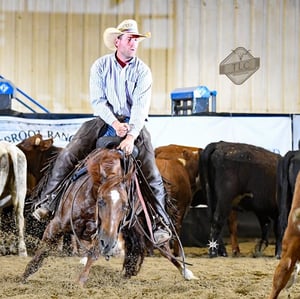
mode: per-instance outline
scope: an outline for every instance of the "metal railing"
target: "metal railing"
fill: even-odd
[[[50,111],[27,94],[23,91],[17,87],[8,80],[2,76],[0,74],[0,78],[3,84],[5,81],[15,89],[15,91],[11,98],[11,100],[15,100],[21,104],[29,110],[34,113],[38,113],[32,106],[40,108],[43,112],[50,113]],[[19,97],[20,94],[22,97],[22,99],[20,98]]]

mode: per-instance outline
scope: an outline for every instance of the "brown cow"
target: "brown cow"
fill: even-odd
[[[295,268],[296,264],[300,259],[300,173],[299,171],[296,179],[295,190],[293,195],[292,204],[288,219],[288,224],[283,237],[282,244],[282,252],[281,259],[278,264],[275,271],[273,279],[273,285],[271,293],[268,299],[273,299],[277,298],[282,289],[286,286]],[[297,270],[295,274],[297,276]]]
[[[177,145],[173,144],[156,148],[155,152],[156,158],[156,163],[160,172],[166,183],[166,188],[175,202],[177,213],[175,223],[176,230],[179,236],[180,234],[183,220],[188,211],[191,204],[193,195],[197,190],[198,176],[199,172],[198,168],[199,160],[200,148]],[[176,241],[174,244],[174,256],[180,256],[179,244]]]
[[[27,138],[20,142],[17,147],[21,149],[25,155],[27,160],[27,195],[30,195],[35,187],[42,177],[43,173],[43,169],[50,160],[57,155],[62,148],[53,146],[53,138],[48,139],[44,139],[40,133],[35,135]]]

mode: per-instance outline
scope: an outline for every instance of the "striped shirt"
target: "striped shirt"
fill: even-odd
[[[126,116],[130,118],[129,122],[131,129],[129,133],[136,138],[139,134],[144,125],[145,121],[148,116],[151,101],[152,79],[151,69],[142,61],[135,56],[123,69],[117,61],[114,53],[99,57],[93,64],[90,71],[90,99],[92,107],[94,111],[94,115],[103,119],[107,124],[112,125],[118,115]]]

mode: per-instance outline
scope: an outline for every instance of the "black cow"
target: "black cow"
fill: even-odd
[[[277,258],[280,258],[281,254],[281,243],[285,229],[286,229],[288,220],[288,216],[291,208],[293,195],[295,187],[296,178],[298,173],[300,169],[300,150],[294,151],[288,151],[284,156],[280,158],[278,165],[277,172],[277,199],[279,207],[279,246],[277,254]]]
[[[199,167],[200,171],[201,182],[207,198],[208,207],[211,224],[209,246],[209,257],[215,257],[219,255],[228,256],[222,238],[222,230],[228,219],[232,209],[253,211],[257,217],[261,228],[261,239],[255,247],[255,253],[259,256],[268,244],[269,228],[273,219],[274,224],[274,232],[276,239],[278,234],[277,227],[278,211],[278,207],[276,199],[276,181],[277,165],[278,161],[281,156],[265,149],[253,145],[241,143],[232,143],[220,141],[207,145],[200,156],[200,163]]]

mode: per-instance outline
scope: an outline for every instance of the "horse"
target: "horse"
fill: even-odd
[[[24,215],[24,209],[26,193],[27,171],[27,165],[26,158],[22,151],[20,150],[14,145],[4,141],[0,141],[0,212],[7,207],[13,207],[16,227],[18,231],[18,252],[19,256],[27,257],[27,252],[24,235],[25,226]]]
[[[288,223],[283,236],[282,243],[282,254],[281,259],[278,264],[274,272],[273,278],[272,289],[268,299],[276,299],[284,288],[288,289],[292,286],[295,281],[299,271],[300,251],[300,184],[300,172],[298,172],[295,183],[295,187],[293,196],[292,201],[292,205],[289,214],[288,219]]]
[[[123,265],[124,277],[129,278],[138,274],[145,257],[147,239],[153,241],[152,227],[153,223],[153,207],[151,200],[143,200],[142,191],[148,186],[140,186],[144,180],[139,170],[139,164],[134,160],[133,155],[125,156],[122,151],[111,148],[97,148],[70,174],[69,182],[62,193],[60,202],[54,216],[45,229],[41,243],[32,260],[28,263],[22,276],[22,281],[27,282],[28,278],[39,269],[44,258],[48,256],[50,251],[56,247],[59,239],[65,234],[72,233],[87,257],[87,261],[77,280],[79,285],[84,286],[87,280],[92,265],[100,256],[104,256],[108,261],[113,254],[120,233],[124,240],[125,251]],[[186,280],[197,279],[187,267],[184,261],[182,263],[172,256],[168,242],[161,245],[153,244],[167,258],[176,266]]]

